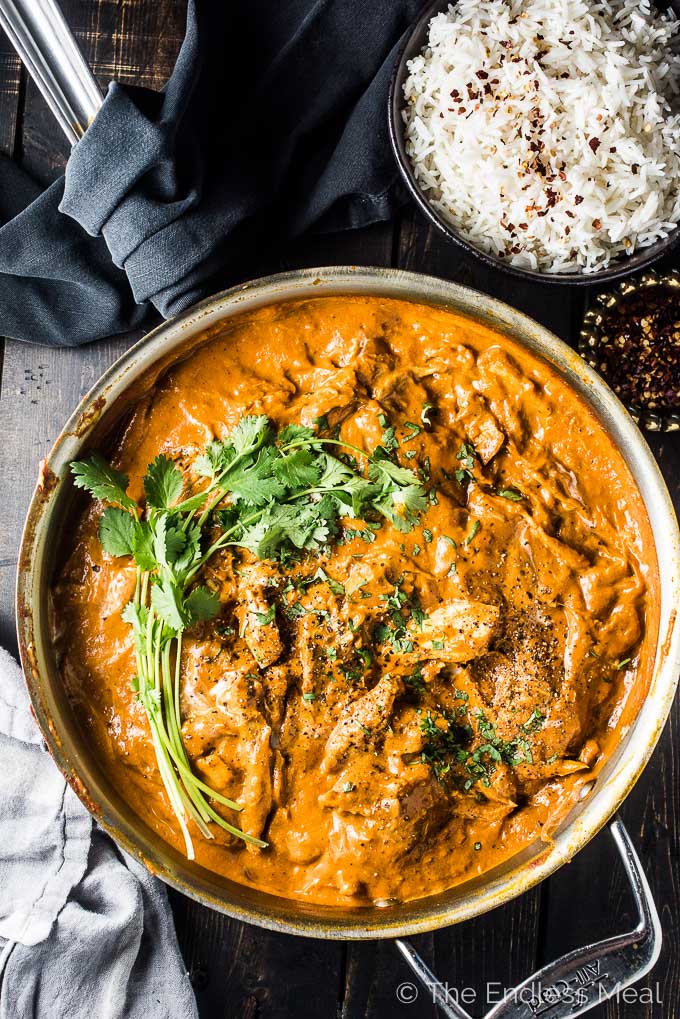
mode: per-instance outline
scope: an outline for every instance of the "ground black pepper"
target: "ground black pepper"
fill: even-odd
[[[680,289],[660,283],[659,285],[643,287],[623,296],[612,306],[603,310],[603,320],[600,327],[602,335],[597,355],[600,369],[614,391],[625,404],[658,412],[670,412],[680,410]]]

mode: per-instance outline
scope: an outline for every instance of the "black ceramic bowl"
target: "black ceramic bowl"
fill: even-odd
[[[402,111],[404,106],[403,85],[408,75],[407,63],[421,52],[427,41],[429,22],[435,14],[448,10],[452,0],[435,0],[424,12],[407,35],[397,57],[390,83],[388,113],[391,144],[404,181],[412,197],[429,220],[453,242],[489,267],[496,268],[509,275],[526,280],[557,284],[580,285],[596,285],[621,279],[648,267],[670,253],[680,242],[680,227],[676,229],[664,239],[639,250],[635,254],[617,259],[606,268],[595,272],[550,273],[520,268],[503,259],[480,250],[456,232],[455,228],[432,207],[416,180],[410,160],[406,152]],[[674,0],[672,6],[678,11],[679,0]]]

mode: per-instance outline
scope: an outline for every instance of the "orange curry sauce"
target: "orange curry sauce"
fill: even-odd
[[[174,458],[193,484],[188,465],[213,437],[223,437],[244,414],[266,414],[276,426],[327,418],[343,439],[371,452],[393,427],[398,462],[420,472],[431,492],[429,507],[409,534],[347,518],[340,543],[286,568],[228,548],[205,567],[201,580],[221,595],[219,620],[186,631],[182,654],[182,732],[195,770],[213,788],[244,805],[241,815],[217,806],[226,818],[269,843],[265,850],[246,845],[213,825],[213,841],[191,828],[198,862],[221,875],[291,898],[345,905],[417,899],[480,873],[553,831],[629,726],[649,686],[656,639],[657,579],[653,541],[641,497],[624,461],[588,408],[547,366],[507,338],[452,312],[411,303],[367,297],[332,297],[270,306],[231,322],[166,374],[134,411],[110,453],[140,502],[145,466],[161,451]],[[55,635],[65,684],[78,716],[114,784],[145,822],[180,850],[184,844],[158,774],[146,718],[129,684],[135,673],[132,637],[120,614],[134,592],[135,564],[103,554],[96,534],[102,506],[92,502],[77,524],[72,550],[54,589]],[[388,637],[396,605],[409,637],[396,651]],[[465,751],[457,756],[436,731],[455,732]],[[320,566],[342,586],[309,582]],[[261,627],[254,619],[276,605],[274,625]]]

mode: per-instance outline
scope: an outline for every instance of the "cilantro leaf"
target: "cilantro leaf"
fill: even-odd
[[[199,586],[194,588],[185,600],[185,609],[191,622],[206,621],[212,619],[218,614],[220,606],[219,596],[204,586]]]
[[[153,585],[151,595],[151,604],[157,615],[175,632],[179,632],[184,628],[185,622],[181,592],[171,581],[164,579]]]
[[[242,417],[238,423],[232,430],[228,438],[229,442],[238,456],[253,451],[262,445],[269,429],[269,419],[264,415],[248,415]]]
[[[418,485],[418,478],[412,470],[401,467],[389,460],[382,459],[372,461],[369,470],[369,477],[373,480],[384,480],[386,479],[399,485]]]
[[[319,458],[322,473],[318,483],[321,488],[334,488],[344,486],[354,478],[354,473],[351,468],[336,458],[324,452]]]
[[[181,472],[170,458],[160,453],[148,467],[143,481],[147,504],[155,509],[167,509],[181,495],[183,484],[183,477]]]
[[[258,453],[257,458],[248,457],[229,471],[224,482],[225,487],[235,501],[242,501],[251,506],[260,507],[282,498],[285,492],[285,487],[273,473],[273,467],[276,461],[276,451],[264,447]]]
[[[204,454],[194,459],[193,470],[199,476],[213,478],[227,470],[236,457],[236,453],[231,443],[227,440],[223,442],[218,440],[212,440],[207,446]]]
[[[99,526],[99,538],[104,551],[113,556],[119,557],[133,554],[136,520],[127,510],[116,507],[109,507],[103,512]]]
[[[392,496],[394,504],[403,506],[408,510],[418,512],[422,512],[427,509],[427,500],[423,488],[419,485],[414,484],[406,486],[393,492]]]
[[[133,535],[132,549],[136,564],[143,572],[148,572],[156,568],[157,562],[154,552],[153,546],[154,540],[154,533],[151,526],[148,522],[138,522]]]
[[[300,448],[288,454],[282,455],[273,462],[273,472],[282,484],[289,488],[304,487],[313,487],[319,481],[320,469],[311,451]]]
[[[279,431],[278,439],[279,443],[284,446],[292,442],[297,441],[309,440],[315,438],[315,433],[314,429],[299,425],[289,424]]]
[[[89,460],[72,462],[70,466],[76,487],[87,490],[93,497],[102,501],[112,503],[131,510],[136,510],[136,503],[127,495],[128,477],[124,474],[116,470],[99,454],[94,454]]]
[[[173,573],[177,579],[178,583],[184,583],[191,568],[200,560],[201,554],[201,537],[202,533],[201,528],[197,523],[184,531],[184,545],[180,555],[176,558],[172,564]]]
[[[153,532],[153,542],[152,546],[154,555],[158,565],[165,567],[168,566],[167,528],[168,518],[166,513],[162,513],[152,524]]]
[[[175,526],[170,526],[166,532],[166,555],[169,563],[176,563],[185,548],[186,542],[186,535],[181,529]]]

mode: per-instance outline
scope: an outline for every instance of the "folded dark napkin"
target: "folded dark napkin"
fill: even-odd
[[[227,3],[210,0],[189,0],[186,36],[172,75],[163,93],[113,84],[97,117],[70,156],[64,177],[40,195],[11,160],[0,160],[0,213],[7,224],[0,229],[0,335],[46,344],[75,345],[140,326],[153,304],[166,318],[241,276],[247,250],[267,250],[311,228],[322,232],[357,227],[390,217],[396,199],[397,175],[388,140],[386,101],[389,79],[399,39],[422,5],[422,0],[255,0]]]

